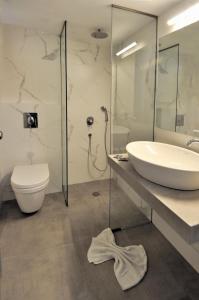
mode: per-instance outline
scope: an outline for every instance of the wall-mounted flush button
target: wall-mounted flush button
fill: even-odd
[[[23,114],[24,122],[24,128],[38,128],[38,114],[36,113],[25,113]]]

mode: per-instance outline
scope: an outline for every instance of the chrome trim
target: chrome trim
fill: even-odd
[[[148,13],[137,10],[130,8],[118,5],[113,4],[111,5],[114,9],[115,8],[128,11],[144,15],[150,17],[156,18],[157,20],[158,16]]]
[[[188,141],[187,141],[186,145],[189,146],[193,143],[199,143],[199,139],[193,139],[195,138],[191,139]]]

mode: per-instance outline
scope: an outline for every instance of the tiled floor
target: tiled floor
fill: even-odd
[[[118,228],[125,229],[130,228],[141,225],[141,224],[145,224],[150,222],[146,215],[151,219],[151,210],[149,206],[143,205],[143,201],[138,200],[136,201],[139,206],[139,209],[135,206],[131,199],[125,194],[115,180],[112,180],[110,188],[111,193],[110,194],[110,227],[113,229]]]
[[[96,266],[88,263],[86,255],[92,237],[108,226],[108,190],[102,184],[94,183],[73,187],[70,191],[70,206],[66,208],[62,194],[56,194],[47,196],[42,210],[32,216],[24,216],[19,210],[15,202],[5,203],[1,212],[0,230],[1,264],[1,300],[121,300],[125,299],[142,300],[199,300],[199,276],[152,225],[146,225],[115,233],[119,245],[143,244],[148,255],[149,265],[148,271],[142,282],[137,286],[126,292],[121,291],[113,273],[113,260]],[[96,190],[101,192],[99,197],[92,196],[92,192]]]

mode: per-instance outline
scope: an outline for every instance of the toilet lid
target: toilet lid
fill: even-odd
[[[36,164],[32,165],[28,165],[16,166],[11,177],[11,184],[19,188],[30,188],[42,185],[43,184],[49,179],[49,173],[48,164]]]

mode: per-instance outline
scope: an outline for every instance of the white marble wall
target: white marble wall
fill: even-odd
[[[69,155],[68,176],[69,184],[72,184],[107,178],[110,175],[108,170],[104,173],[95,170],[91,163],[89,172],[87,161],[88,155],[88,133],[92,133],[92,138],[93,160],[96,160],[96,164],[99,168],[103,169],[106,164],[106,158],[104,146],[104,139],[105,119],[104,114],[99,107],[106,106],[110,114],[110,102],[111,98],[110,94],[111,86],[110,42],[110,40],[96,40],[91,38],[89,30],[83,30],[80,28],[72,28],[69,23],[67,46],[67,60],[68,72],[67,76],[68,84],[68,145]],[[88,116],[94,116],[94,124],[91,129],[87,129],[86,120]],[[109,131],[108,129],[107,140],[107,147],[109,150]]]
[[[1,25],[0,30],[0,128],[4,133],[4,137],[0,142],[0,157],[1,197],[5,200],[13,198],[10,185],[10,176],[15,165],[22,164],[42,163],[48,162],[50,170],[50,182],[48,192],[56,192],[61,190],[61,121],[60,92],[60,76],[59,53],[59,37],[54,35],[47,34],[29,29],[7,25]],[[23,129],[23,112],[37,112],[39,127],[36,129]]]

